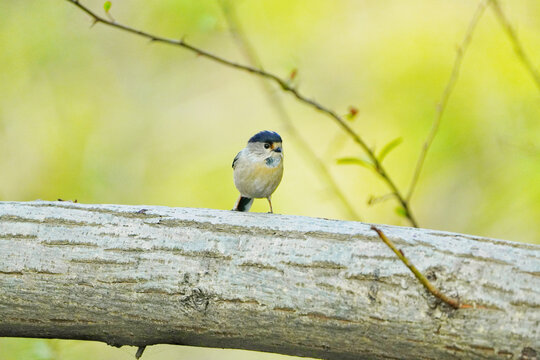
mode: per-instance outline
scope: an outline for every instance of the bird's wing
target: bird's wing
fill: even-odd
[[[237,160],[239,159],[240,153],[240,151],[235,157],[232,163],[232,167],[234,170]]]

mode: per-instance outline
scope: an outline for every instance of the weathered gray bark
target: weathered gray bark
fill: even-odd
[[[428,230],[385,226],[380,227],[433,282],[448,294],[460,297],[464,302],[478,304],[482,308],[453,310],[435,300],[366,224],[301,217],[213,210],[138,206],[86,205],[58,202],[2,203],[0,208],[0,336],[43,337],[99,340],[114,345],[141,345],[163,343],[249,349],[330,359],[450,359],[519,358],[540,351],[540,246]]]

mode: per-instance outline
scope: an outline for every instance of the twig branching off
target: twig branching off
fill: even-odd
[[[76,6],[91,17],[94,23],[100,23],[146,38],[152,41],[181,47],[191,51],[202,57],[209,59],[224,65],[269,79],[278,85],[283,91],[291,93],[297,100],[317,110],[326,115],[336,122],[339,127],[343,129],[356,144],[362,148],[372,162],[374,170],[387,185],[403,208],[405,215],[413,227],[418,227],[418,223],[413,215],[408,202],[402,194],[377,157],[375,153],[359,135],[346,123],[344,119],[335,112],[316,101],[307,97],[301,93],[287,81],[273,74],[262,69],[233,62],[187,43],[182,39],[172,39],[159,36],[112,21],[98,15],[87,7],[81,4],[79,0],[65,0]]]
[[[539,90],[540,90],[540,75],[539,71],[535,68],[530,59],[525,52],[524,48],[518,38],[515,30],[509,21],[502,9],[500,5],[498,0],[490,0],[490,2],[497,18],[513,45],[516,54],[527,70],[530,74],[532,78]]]
[[[470,22],[466,33],[459,47],[458,47],[450,77],[444,89],[436,109],[436,114],[429,133],[423,145],[419,156],[416,165],[413,175],[406,197],[406,201],[409,202],[414,192],[429,149],[435,137],[440,125],[444,113],[449,99],[457,81],[465,53],[472,39],[473,34],[479,21],[485,10],[488,4],[488,0],[482,0],[479,4]]]
[[[263,82],[265,94],[266,94],[270,103],[278,114],[279,118],[288,132],[297,144],[299,148],[310,161],[309,162],[319,174],[322,179],[327,184],[337,200],[341,202],[346,213],[353,220],[361,220],[360,216],[354,208],[333,178],[324,162],[317,156],[295,126],[277,93],[271,88],[267,82]],[[260,59],[254,48],[243,30],[234,7],[234,1],[220,0],[219,2],[221,9],[228,24],[229,30],[233,36],[246,59],[251,65],[262,68]]]
[[[411,271],[420,282],[429,292],[442,301],[446,303],[455,309],[466,308],[472,308],[473,306],[461,303],[457,300],[449,297],[442,293],[433,285],[429,281],[408,259],[401,250],[397,249],[393,242],[379,229],[375,226],[371,226],[371,229],[375,231],[381,239],[398,257]]]
[[[135,355],[136,360],[139,360],[142,356],[146,348],[146,346],[140,346],[140,348],[139,346]]]

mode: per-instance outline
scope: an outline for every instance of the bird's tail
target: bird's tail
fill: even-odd
[[[238,211],[248,212],[250,209],[253,203],[254,198],[251,198],[240,196],[233,210]]]

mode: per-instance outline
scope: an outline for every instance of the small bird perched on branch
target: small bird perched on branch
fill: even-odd
[[[269,201],[270,213],[273,213],[271,200],[271,196],[281,181],[283,173],[283,163],[282,140],[278,133],[271,131],[261,131],[250,138],[246,147],[239,152],[234,159],[232,164],[235,186],[240,191],[240,196],[233,209],[237,211],[249,211],[255,198],[265,198]]]

